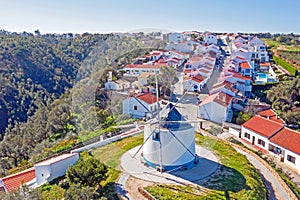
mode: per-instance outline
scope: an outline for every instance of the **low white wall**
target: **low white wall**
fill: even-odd
[[[229,127],[229,133],[235,136],[235,137],[239,137],[240,131],[233,128]]]

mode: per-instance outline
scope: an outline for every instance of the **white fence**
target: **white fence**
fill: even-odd
[[[125,134],[127,133],[125,133],[108,138],[101,141],[96,142],[85,146],[71,151],[71,153],[80,153],[80,152],[94,148],[100,147],[116,141],[119,140],[132,136],[136,135],[144,131],[142,130],[137,130],[136,132]]]

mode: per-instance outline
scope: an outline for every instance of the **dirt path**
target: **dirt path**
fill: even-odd
[[[143,188],[149,186],[153,185],[156,183],[145,181],[146,180],[141,180],[134,177],[130,176],[127,181],[125,186],[126,192],[127,190],[129,195],[132,199],[141,200],[147,200],[138,190],[139,187]]]

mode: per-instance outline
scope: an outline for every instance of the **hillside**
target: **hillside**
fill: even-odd
[[[6,136],[0,143],[0,164],[4,167],[0,171],[0,175],[16,172],[12,168],[29,164],[61,151],[77,143],[79,137],[82,138],[94,131],[108,127],[115,119],[108,107],[100,107],[97,103],[104,94],[100,89],[105,80],[109,69],[114,70],[114,75],[118,76],[116,69],[152,48],[163,48],[164,42],[155,40],[148,46],[144,45],[143,40],[151,41],[151,37],[140,35],[121,36],[117,35],[86,34],[80,35],[41,35],[4,33],[0,35],[2,39],[0,72],[1,90],[0,102],[1,108],[1,133]],[[113,106],[118,102],[110,101]]]
[[[104,41],[109,35],[100,35],[84,34],[79,36],[67,35],[63,37],[58,37],[54,35],[35,35],[26,33],[20,34],[16,34],[5,32],[0,35],[0,83],[1,87],[0,100],[1,111],[0,112],[0,133],[3,134],[6,127],[10,129],[17,123],[26,121],[29,116],[33,115],[34,111],[41,105],[47,105],[62,94],[71,87],[76,73],[82,62],[97,43]]]

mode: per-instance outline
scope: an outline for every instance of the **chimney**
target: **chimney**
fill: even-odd
[[[111,82],[112,80],[112,71],[107,72],[109,73],[108,82]]]

